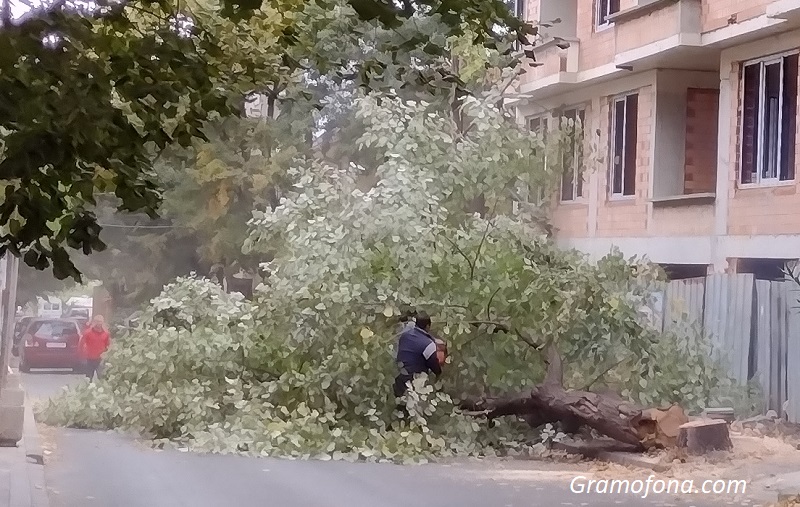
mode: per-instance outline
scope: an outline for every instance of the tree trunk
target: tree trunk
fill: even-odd
[[[715,450],[728,450],[732,448],[727,421],[721,420],[698,420],[686,423],[680,426],[677,442],[678,446],[682,448],[686,448],[689,453],[700,454]]]
[[[511,398],[483,400],[462,403],[462,409],[485,411],[489,418],[511,415],[522,415],[532,427],[548,423],[563,422],[568,430],[576,431],[580,426],[585,425],[619,441],[644,449],[640,435],[638,422],[642,416],[643,410],[617,397],[584,391],[569,391],[556,384],[542,384],[535,387],[527,394]]]
[[[546,361],[548,366],[545,381],[525,394],[500,398],[467,399],[460,404],[462,409],[479,413],[490,418],[512,415],[522,416],[531,426],[560,422],[568,433],[576,433],[581,426],[592,428],[607,436],[641,450],[674,446],[678,435],[677,427],[689,420],[683,410],[677,405],[665,410],[646,409],[624,400],[615,393],[600,393],[578,390],[566,390],[562,384],[562,368],[561,357],[554,345],[549,345],[547,349]]]

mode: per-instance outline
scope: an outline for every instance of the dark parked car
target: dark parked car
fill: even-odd
[[[74,319],[33,318],[30,322],[25,331],[20,342],[20,370],[27,373],[32,368],[68,368],[77,369],[81,367],[81,359],[79,353],[79,343],[81,331],[80,324]]]

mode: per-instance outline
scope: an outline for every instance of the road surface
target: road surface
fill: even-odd
[[[301,461],[184,453],[174,450],[153,450],[146,443],[111,432],[47,428],[42,437],[54,444],[54,451],[45,458],[45,471],[52,507],[221,507],[234,506],[327,507],[410,507],[428,505],[439,507],[616,506],[624,505],[683,506],[754,505],[743,499],[693,495],[681,498],[670,495],[652,495],[643,500],[639,495],[576,494],[570,491],[570,481],[589,468],[584,464],[563,464],[528,461],[471,460],[454,463],[411,466],[338,462]],[[40,399],[56,393],[63,385],[81,381],[81,376],[33,372],[22,376],[28,394]],[[645,478],[649,474],[632,472],[630,479]]]

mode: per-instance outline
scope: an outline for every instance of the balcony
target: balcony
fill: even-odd
[[[535,61],[529,66],[525,64],[525,72],[520,79],[519,88],[522,93],[534,88],[538,93],[559,93],[566,90],[577,81],[578,64],[579,60],[580,42],[576,39],[551,39],[534,47]]]
[[[706,235],[712,233],[714,225],[714,209],[716,196],[719,95],[717,78],[714,74],[660,69],[657,74],[655,112],[656,116],[651,199],[652,211],[650,230],[654,235]]]
[[[766,7],[766,14],[768,18],[788,21],[794,24],[800,23],[800,0],[777,0]]]
[[[686,59],[687,53],[701,45],[701,0],[656,0],[617,12],[609,19],[614,25],[614,42],[615,52],[614,65],[643,65],[662,67],[664,60],[681,61],[685,64],[693,64],[692,59]]]
[[[718,72],[719,51],[701,47],[701,0],[640,0],[639,4],[616,13],[609,17],[610,25],[606,28],[596,29],[591,27],[592,20],[585,14],[578,21],[577,37],[563,37],[571,46],[567,49],[558,48],[554,40],[533,48],[537,59],[535,68],[530,69],[520,82],[519,97],[538,99],[566,92],[578,85],[585,86],[621,77],[632,71],[638,72],[656,69],[677,69],[711,71]]]

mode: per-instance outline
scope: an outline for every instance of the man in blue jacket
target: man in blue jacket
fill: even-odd
[[[402,396],[407,390],[407,382],[413,378],[415,374],[426,373],[441,374],[441,367],[437,353],[437,343],[430,333],[431,321],[430,317],[424,313],[417,313],[415,325],[407,327],[400,334],[397,351],[397,360],[401,369],[394,383],[394,393],[396,397]]]

